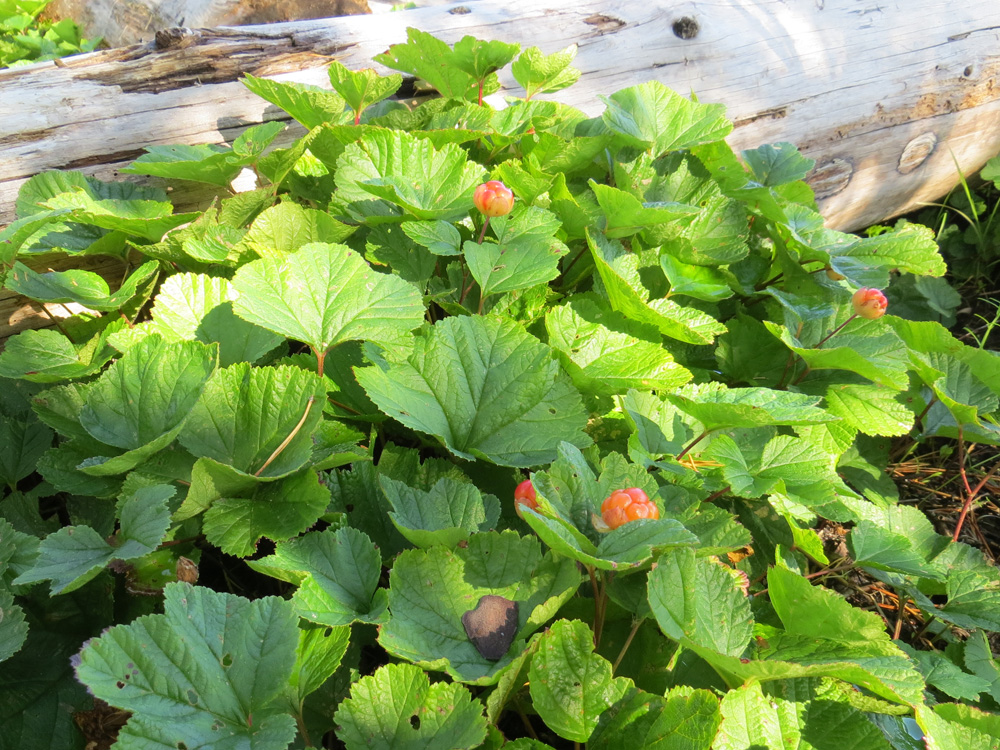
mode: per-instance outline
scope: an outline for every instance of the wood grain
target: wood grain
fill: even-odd
[[[453,43],[466,34],[539,46],[546,53],[577,43],[581,82],[553,96],[596,116],[604,107],[596,96],[654,78],[683,93],[693,92],[704,102],[723,102],[736,125],[729,142],[737,149],[789,140],[817,163],[810,178],[829,226],[849,230],[887,219],[941,197],[958,182],[956,164],[969,175],[1000,150],[1000,3],[990,0],[943,3],[932,0],[726,0],[705,1],[507,0],[503,3],[467,0],[402,12],[250,27],[163,32],[152,43],[0,72],[0,225],[12,221],[15,193],[26,178],[46,169],[71,168],[107,178],[149,145],[231,142],[244,127],[285,115],[248,92],[238,80],[243,72],[327,86],[325,65],[334,58],[353,68],[370,67],[372,56],[405,39],[405,27],[414,26]],[[200,204],[206,192],[176,183],[173,195],[184,208]],[[507,71],[500,77],[510,95],[521,93]]]

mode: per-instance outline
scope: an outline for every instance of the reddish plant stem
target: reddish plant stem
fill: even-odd
[[[806,369],[793,381],[790,385],[794,386],[801,382],[811,371],[811,368],[807,365]]]
[[[272,453],[260,468],[253,475],[258,478],[266,468],[280,455],[301,429],[305,422],[309,414],[315,400],[315,396],[310,396],[308,400],[304,411],[299,421],[289,434],[282,442]],[[317,358],[318,367],[317,368],[318,374],[322,379],[324,368],[326,351],[318,352],[314,352]]]
[[[827,341],[852,321],[858,317],[857,313],[853,314],[839,326],[834,329],[825,337],[812,348],[818,349]]]
[[[489,216],[486,216],[481,232],[476,243],[481,245],[484,239],[487,228],[489,224],[490,218]]]
[[[1000,462],[996,463],[974,488],[970,488],[968,482],[964,467],[965,459],[964,442],[962,429],[959,425],[959,437],[960,465],[959,470],[967,493],[953,536],[953,541],[957,541],[966,517],[970,510],[972,504],[979,493],[1000,467]]]
[[[727,485],[727,486],[713,493],[702,501],[706,503],[711,502],[716,499],[731,491],[731,486]]]
[[[676,457],[678,461],[682,458],[694,447],[702,440],[710,434],[711,430],[706,430],[696,438],[683,449]]]

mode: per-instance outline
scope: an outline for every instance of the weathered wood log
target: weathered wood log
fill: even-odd
[[[151,41],[157,31],[175,26],[203,27],[260,24],[371,13],[367,0],[53,0],[45,9],[45,14],[55,18],[71,18],[81,27],[86,37],[101,37],[109,46],[119,47]]]
[[[792,141],[818,163],[812,178],[831,225],[854,229],[940,197],[957,179],[953,158],[969,174],[1000,148],[1000,3],[988,0],[949,4],[926,0],[882,4],[855,0],[816,0],[793,7],[782,0],[724,0],[720,2],[610,2],[606,0],[511,0],[501,4],[470,0],[464,3],[395,13],[261,26],[159,34],[156,42],[0,73],[0,222],[7,221],[18,182],[46,168],[98,168],[134,158],[149,144],[219,142],[232,138],[239,127],[279,115],[236,80],[245,72],[320,84],[325,81],[324,65],[332,56],[353,67],[370,66],[371,56],[402,40],[407,26],[415,26],[453,42],[465,34],[516,41],[552,51],[577,42],[582,81],[555,96],[592,114],[603,108],[595,96],[655,77],[680,92],[694,91],[703,101],[724,102],[737,126],[730,140],[739,149],[779,140]]]
[[[885,3],[874,0],[815,0],[793,4],[781,0],[651,1],[569,0],[466,1],[395,13],[251,27],[161,32],[155,42],[0,73],[0,225],[12,220],[16,191],[26,178],[46,169],[73,168],[107,178],[151,144],[231,142],[243,127],[285,115],[248,92],[237,79],[244,73],[325,85],[325,64],[334,57],[350,67],[370,67],[372,56],[405,39],[405,27],[415,26],[453,43],[466,34],[536,45],[548,53],[576,42],[581,81],[553,97],[596,115],[604,108],[596,97],[655,77],[679,92],[695,92],[703,102],[724,102],[736,126],[729,140],[736,149],[789,140],[818,163],[810,177],[829,225],[849,231],[894,216],[939,198],[957,183],[956,164],[969,175],[1000,150],[1000,4],[993,0],[946,4],[930,0]],[[174,195],[185,208],[205,195],[178,182]],[[501,80],[511,94],[520,91],[508,73]]]

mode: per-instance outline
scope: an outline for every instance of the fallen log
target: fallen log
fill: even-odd
[[[724,102],[736,126],[729,140],[736,149],[789,140],[817,163],[809,178],[830,226],[849,231],[895,216],[943,196],[958,180],[958,170],[971,175],[1000,150],[1000,4],[986,0],[947,5],[929,0],[889,3],[823,0],[791,6],[782,0],[721,0],[717,2],[610,2],[606,0],[509,0],[503,4],[466,0],[459,3],[385,14],[236,28],[161,30],[154,42],[0,72],[0,226],[12,220],[16,192],[26,178],[50,168],[77,169],[107,179],[151,145],[231,142],[246,126],[287,116],[248,91],[238,80],[244,73],[328,86],[324,66],[334,58],[353,68],[372,67],[371,57],[405,38],[405,27],[414,26],[453,43],[466,34],[539,46],[546,53],[577,43],[581,81],[553,97],[595,115],[604,109],[597,96],[654,78],[683,93],[694,92],[702,102]],[[205,201],[205,189],[176,183],[173,195],[180,208]],[[500,73],[507,94],[520,90],[507,71]],[[289,128],[288,140],[302,133]]]

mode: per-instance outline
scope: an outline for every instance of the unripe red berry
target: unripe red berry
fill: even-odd
[[[522,517],[522,506],[532,510],[536,509],[538,506],[536,499],[536,492],[529,478],[521,482],[514,491],[515,509],[519,517]]]
[[[887,298],[880,290],[872,288],[861,288],[854,293],[852,300],[854,312],[861,317],[872,320],[882,317],[885,313],[888,303]]]
[[[645,492],[638,488],[629,488],[622,490],[615,490],[603,503],[601,509],[603,522],[611,529],[615,529],[628,522],[644,518],[659,519],[659,511],[655,503],[651,502]]]
[[[476,208],[488,217],[499,217],[510,213],[513,206],[514,198],[512,191],[499,181],[492,180],[479,185],[474,192],[473,200]]]

